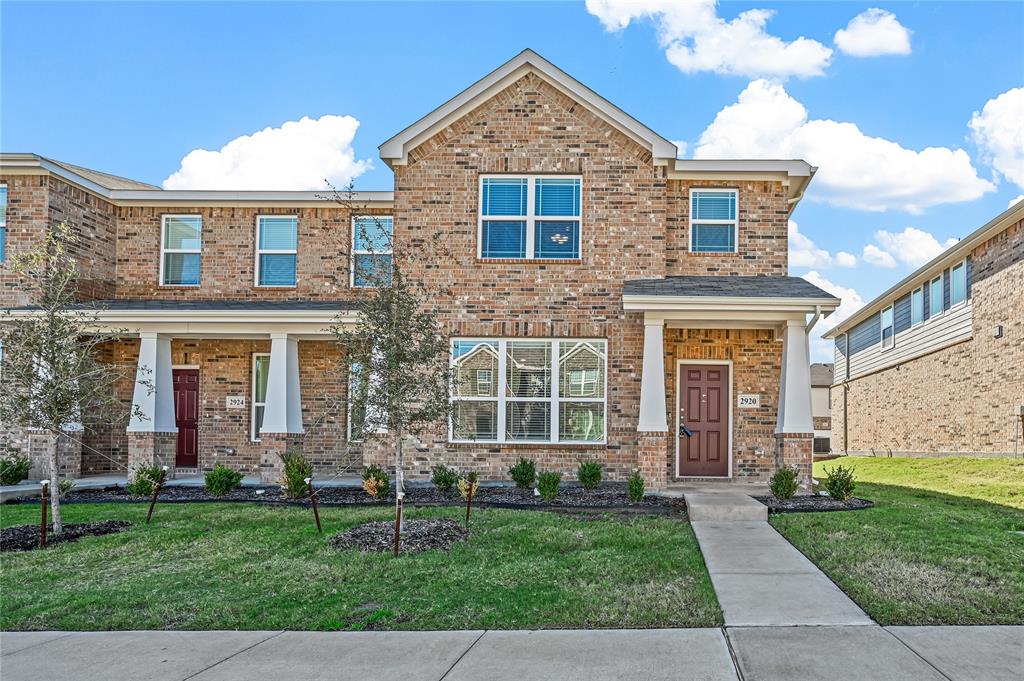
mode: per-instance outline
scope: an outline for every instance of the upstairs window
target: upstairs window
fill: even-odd
[[[942,277],[940,276],[931,280],[929,287],[929,292],[930,306],[929,304],[930,317],[935,317],[941,315],[944,309],[943,296],[943,286]]]
[[[738,233],[738,191],[730,189],[692,189],[690,195],[690,252],[723,253],[737,253]]]
[[[483,258],[504,259],[580,259],[581,177],[526,176],[492,176],[481,178],[480,197],[479,256]]]
[[[893,307],[889,306],[881,311],[881,344],[882,350],[891,349],[894,345],[894,320]]]
[[[7,232],[6,221],[8,198],[8,189],[6,185],[0,184],[0,262],[6,261],[6,252]]]
[[[919,287],[912,292],[911,299],[911,325],[913,326],[924,322],[924,291],[923,287]]]
[[[359,216],[353,218],[351,286],[358,288],[378,288],[391,286],[393,249],[393,218],[389,216]]]
[[[951,307],[966,301],[966,263],[962,262],[951,269],[951,281],[950,285]]]
[[[294,216],[257,216],[257,271],[256,280],[258,286],[273,287],[294,287],[296,283],[297,234],[298,218]]]
[[[202,217],[197,215],[164,215],[162,221],[162,239],[160,284],[170,286],[198,286],[200,282]]]

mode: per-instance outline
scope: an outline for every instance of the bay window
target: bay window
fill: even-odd
[[[481,178],[478,247],[478,257],[498,259],[579,259],[580,252],[581,178],[561,176],[486,176]]]

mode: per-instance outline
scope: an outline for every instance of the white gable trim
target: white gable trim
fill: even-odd
[[[666,164],[677,157],[677,147],[530,49],[526,49],[439,107],[379,146],[380,158],[390,165],[405,165],[411,150],[441,130],[468,113],[529,72],[535,73],[568,96],[584,104],[598,116],[650,150],[657,163]]]

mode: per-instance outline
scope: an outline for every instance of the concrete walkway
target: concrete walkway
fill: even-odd
[[[165,631],[72,633],[62,632],[0,633],[0,676],[5,681],[57,680],[66,681],[248,681],[252,679],[451,681],[617,681],[621,679],[728,681],[836,681],[1019,681],[1024,675],[1024,627],[872,627],[854,626],[572,631],[328,632],[187,632]]]

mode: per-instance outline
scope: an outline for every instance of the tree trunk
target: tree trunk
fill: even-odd
[[[402,532],[405,528],[405,522],[404,515],[400,515],[401,499],[405,494],[404,481],[403,435],[400,430],[397,436],[395,465],[396,467],[395,485],[396,501],[396,518],[400,518],[400,523],[399,527]]]
[[[53,530],[52,534],[56,536],[60,535],[62,531],[61,509],[60,502],[60,486],[57,451],[60,445],[60,436],[56,436],[50,435],[53,440],[52,446],[48,447],[48,461],[50,472],[50,500]]]

